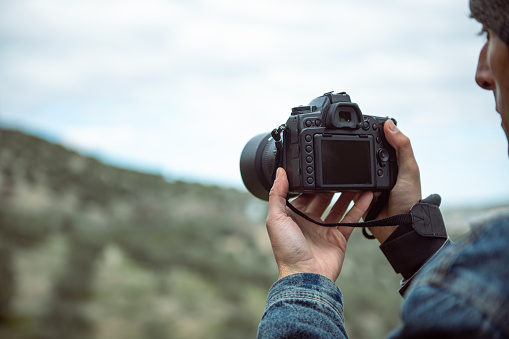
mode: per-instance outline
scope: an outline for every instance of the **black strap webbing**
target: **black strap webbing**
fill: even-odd
[[[376,219],[385,205],[387,204],[390,196],[390,192],[388,191],[383,191],[377,200],[374,204],[370,209],[367,214],[365,221],[370,221]],[[365,227],[363,227],[362,232],[365,238],[372,240],[376,238],[372,234],[368,233],[368,229]]]
[[[306,220],[311,222],[320,226],[329,227],[347,226],[348,227],[363,227],[386,226],[395,226],[407,224],[412,224],[412,216],[410,213],[404,214],[395,215],[390,217],[385,218],[376,220],[372,220],[358,223],[326,223],[314,220],[308,216],[304,213],[300,211],[291,204],[287,198],[286,205],[295,213]]]

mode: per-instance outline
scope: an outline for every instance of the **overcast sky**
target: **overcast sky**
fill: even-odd
[[[228,0],[30,0],[18,1],[0,0],[0,124],[33,132],[114,164],[158,172],[170,178],[243,188],[238,167],[239,156],[245,143],[254,135],[268,131],[286,121],[292,107],[305,104],[327,91],[347,91],[365,114],[396,117],[401,130],[411,138],[421,170],[424,194],[441,193],[445,205],[509,203],[509,165],[506,142],[491,93],[478,88],[474,81],[476,62],[484,38],[477,35],[481,26],[469,18],[468,0],[356,0],[277,0],[238,1]]]

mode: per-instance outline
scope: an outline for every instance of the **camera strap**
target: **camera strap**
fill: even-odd
[[[447,238],[445,226],[439,207],[442,198],[437,194],[433,194],[412,206],[409,213],[396,215],[376,220],[372,220],[356,223],[327,223],[316,221],[297,209],[287,200],[287,206],[295,213],[306,220],[318,225],[326,227],[336,227],[340,226],[353,227],[368,227],[395,226],[410,225],[415,232],[421,236],[428,237]]]
[[[390,226],[394,226],[408,224],[412,224],[412,217],[411,213],[395,215],[390,217],[385,218],[376,220],[372,220],[356,223],[326,223],[319,221],[313,219],[293,206],[289,200],[287,199],[286,205],[295,213],[301,217],[317,225],[325,227],[336,227],[340,226],[351,227],[371,227]]]
[[[377,200],[370,209],[367,214],[365,221],[371,221],[376,219],[376,218],[380,213],[383,208],[388,202],[390,196],[390,192],[386,191],[383,191]],[[368,233],[368,230],[365,225],[362,229],[362,233],[366,238],[372,240],[376,238],[373,235]]]
[[[277,128],[273,129],[271,133],[272,138],[274,139],[276,148],[275,161],[274,168],[272,174],[272,182],[274,182],[276,175],[277,169],[282,166],[283,162],[283,152],[281,151],[283,147],[283,141],[281,137],[282,133],[286,128],[286,124],[282,124]]]
[[[431,237],[447,238],[444,222],[439,208],[441,200],[439,194],[434,194],[422,200],[411,208],[410,213],[396,215],[376,220],[375,219],[389,200],[390,192],[383,192],[368,212],[364,222],[354,223],[326,223],[314,220],[293,206],[287,196],[286,204],[293,212],[308,221],[320,226],[327,227],[362,227],[364,236],[369,239],[374,239],[375,237],[367,232],[367,227],[399,226],[404,225],[411,226],[420,236]],[[275,141],[276,149],[274,169],[272,175],[272,180],[274,181],[277,169],[283,165],[283,147],[282,132],[286,129],[286,125],[283,124],[272,131],[271,135]]]

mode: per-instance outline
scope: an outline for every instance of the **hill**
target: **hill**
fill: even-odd
[[[261,209],[263,214],[264,205],[244,192],[183,182],[168,182],[159,176],[112,167],[56,144],[12,130],[0,130],[0,260],[1,284],[0,295],[1,337],[30,337],[36,334],[40,338],[143,337],[237,337],[246,332],[255,333],[266,290],[275,278],[274,264],[260,240],[264,231],[263,219],[247,212]]]
[[[230,338],[255,337],[258,323],[262,315],[267,291],[276,278],[277,274],[265,229],[266,204],[242,191],[179,181],[170,182],[159,176],[110,166],[48,141],[15,130],[0,129],[0,338]],[[398,308],[401,300],[397,292],[399,280],[381,254],[376,243],[364,240],[358,231],[351,239],[344,268],[338,283],[345,295],[347,329],[353,338],[378,338],[385,335],[398,324]]]

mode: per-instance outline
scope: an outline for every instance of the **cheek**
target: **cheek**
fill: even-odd
[[[502,102],[507,103],[509,100],[509,54],[507,57],[507,61],[503,62],[500,62],[497,66],[496,70],[494,70],[494,75],[496,87],[497,92],[498,96]]]
[[[496,98],[497,110],[501,115],[504,121],[505,127],[509,126],[509,48],[505,43],[501,42],[499,43],[495,43],[490,50],[489,57],[489,61],[495,84],[494,93]]]
[[[507,136],[509,132],[509,98],[507,90],[506,90],[504,94],[501,87],[497,88],[496,99],[496,107],[498,112],[500,113],[502,121],[502,126]]]
[[[506,131],[506,132],[509,131],[508,126],[509,128],[509,78],[505,78],[503,82],[500,84],[498,96],[497,103],[498,110],[501,115]]]

